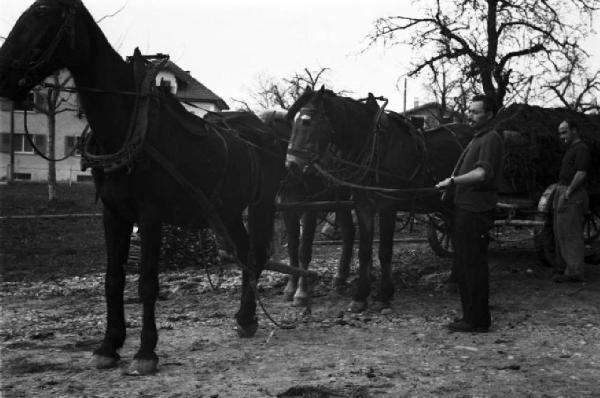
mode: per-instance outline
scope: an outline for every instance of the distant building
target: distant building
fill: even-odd
[[[460,121],[460,115],[457,113],[447,108],[443,110],[441,104],[435,102],[431,102],[420,105],[416,101],[415,107],[404,112],[403,115],[420,125],[426,130],[438,127],[441,124],[451,123]]]
[[[13,134],[14,166],[14,179],[19,180],[44,181],[48,175],[48,161],[35,154],[25,135],[24,124],[24,110],[27,106],[27,123],[29,132],[33,135],[34,144],[43,152],[47,154],[48,138],[48,121],[46,115],[36,111],[30,102],[16,103],[4,98],[0,98],[0,180],[7,180],[10,174],[11,157],[10,142],[11,130]],[[209,111],[220,111],[229,109],[225,101],[171,61],[169,61],[156,77],[156,85],[169,86],[172,92],[180,99],[187,110],[201,117]],[[86,116],[79,107],[77,94],[65,95],[66,100],[61,109],[69,109],[56,115],[56,128],[55,157],[60,158],[72,152],[87,124]],[[80,167],[80,154],[76,153],[63,161],[56,163],[57,181],[82,181],[92,179],[90,170],[83,172]],[[29,94],[29,101],[39,103],[42,98],[35,89]],[[65,81],[70,73],[64,69],[59,76],[60,81]],[[72,82],[67,86],[73,86]]]

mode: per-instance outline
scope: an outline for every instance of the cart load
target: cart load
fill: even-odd
[[[566,119],[573,120],[578,124],[581,137],[589,146],[591,153],[591,163],[588,172],[587,184],[591,194],[595,195],[600,194],[600,116],[584,114],[563,108],[545,108],[520,104],[513,104],[500,111],[495,119],[494,124],[495,129],[503,134],[505,142],[504,182],[501,189],[503,193],[522,195],[536,200],[546,188],[557,180],[564,150],[559,142],[557,130],[560,122]]]

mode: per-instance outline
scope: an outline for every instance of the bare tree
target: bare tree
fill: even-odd
[[[72,77],[69,73],[58,71],[49,76],[45,81],[48,85],[42,85],[35,88],[35,100],[33,104],[35,110],[46,115],[48,126],[48,137],[47,156],[51,159],[56,158],[55,148],[56,134],[56,116],[61,113],[71,111],[78,111],[76,95],[64,89],[72,82]],[[56,166],[54,161],[48,161],[48,199],[53,200],[57,198],[56,187]]]
[[[236,99],[232,100],[238,103],[241,109],[251,111],[254,107],[258,111],[269,110],[275,108],[288,109],[302,93],[307,86],[314,90],[324,84],[330,86],[329,82],[326,76],[330,68],[323,67],[313,71],[306,67],[302,72],[295,72],[291,77],[278,79],[271,77],[259,77],[256,90],[250,94],[251,99],[256,105],[255,107],[251,106],[249,101]]]
[[[543,85],[541,89],[545,89],[555,96],[566,108],[582,112],[586,112],[592,110],[600,111],[600,108],[597,102],[597,98],[600,94],[600,70],[595,71],[595,73],[582,73],[578,69],[577,64],[571,62],[567,67],[562,76]]]
[[[587,54],[577,43],[591,31],[592,17],[600,5],[600,0],[459,0],[447,1],[442,5],[441,0],[429,0],[422,2],[424,11],[421,16],[389,16],[378,19],[370,36],[371,44],[382,41],[386,46],[401,42],[409,44],[419,53],[408,74],[414,77],[426,68],[437,67],[441,62],[456,61],[468,62],[466,77],[475,80],[485,93],[495,96],[499,104],[503,104],[508,92],[516,93],[527,90],[531,75],[542,76],[550,72],[559,73],[562,65],[575,61],[580,71]],[[410,36],[406,39],[398,39],[398,35],[405,32]]]

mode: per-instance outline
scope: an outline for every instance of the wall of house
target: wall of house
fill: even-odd
[[[67,137],[79,137],[86,125],[86,120],[84,116],[78,117],[77,112],[67,111],[56,115],[56,130],[55,157],[59,158],[65,155]],[[28,175],[31,181],[42,181],[47,180],[48,172],[48,161],[34,153],[25,153],[15,152],[14,159],[15,159],[14,172],[25,180]],[[74,155],[61,162],[56,162],[57,181],[76,181],[80,179],[89,179],[91,175],[90,171],[82,172],[80,168],[80,155]],[[27,111],[27,127],[31,134],[38,134],[48,136],[48,124],[46,115],[33,111]],[[3,103],[0,109],[0,134],[10,134],[10,103],[2,98]],[[4,147],[5,151],[0,152],[0,180],[8,180],[10,167],[10,152]],[[14,110],[14,134],[25,134],[23,121],[24,117],[24,111]],[[45,141],[47,146],[47,137]]]
[[[185,109],[194,114],[200,117],[204,117],[205,114],[209,112],[216,112],[220,109],[213,104],[206,102],[199,102],[195,101],[189,103],[193,104],[193,106],[186,103],[182,103]]]

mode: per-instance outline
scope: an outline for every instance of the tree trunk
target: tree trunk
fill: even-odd
[[[47,154],[49,158],[54,159],[55,155],[56,122],[54,113],[50,113],[48,116],[48,143]],[[57,199],[56,184],[56,163],[52,161],[49,161],[48,174],[48,200],[51,201]]]

